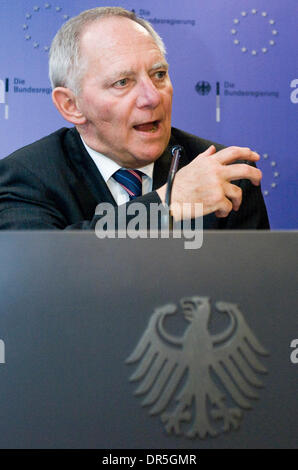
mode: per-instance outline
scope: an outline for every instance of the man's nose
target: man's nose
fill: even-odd
[[[161,100],[161,96],[159,91],[154,84],[150,78],[148,77],[149,78],[143,80],[139,83],[137,101],[136,100],[137,107],[141,108],[146,107],[151,108],[155,108],[159,105]]]

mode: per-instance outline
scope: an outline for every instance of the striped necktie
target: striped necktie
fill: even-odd
[[[143,174],[140,170],[135,170],[119,169],[113,174],[113,178],[123,187],[128,194],[130,199],[131,200],[142,195],[142,178]]]

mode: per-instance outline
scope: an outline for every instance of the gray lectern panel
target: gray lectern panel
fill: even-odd
[[[0,448],[224,448],[297,447],[298,333],[297,306],[297,233],[205,233],[202,249],[184,250],[183,240],[100,240],[92,233],[19,233],[0,233],[0,340]]]

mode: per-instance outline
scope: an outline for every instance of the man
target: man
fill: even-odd
[[[196,203],[203,203],[204,227],[213,229],[222,228],[269,228],[268,219],[260,188],[261,172],[253,165],[260,157],[248,148],[232,147],[224,148],[171,127],[172,88],[162,40],[146,21],[121,8],[96,8],[84,12],[64,24],[54,39],[50,53],[50,76],[53,88],[53,101],[61,115],[75,127],[71,129],[64,128],[45,138],[19,150],[0,162],[0,229],[94,229],[99,218],[94,212],[100,202],[109,202],[116,206],[127,203],[135,196],[134,202],[142,202],[148,210],[151,204],[165,202],[166,181],[171,161],[171,147],[179,143],[184,149],[172,191],[173,215],[178,219],[180,215],[179,208],[185,203],[191,203],[193,209]],[[131,190],[125,182],[132,176],[134,185],[139,180],[142,189]],[[188,217],[194,217],[194,209]]]

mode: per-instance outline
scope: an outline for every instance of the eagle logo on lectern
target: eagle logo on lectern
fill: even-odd
[[[144,396],[142,406],[149,406],[151,416],[159,414],[168,434],[183,435],[192,438],[198,436],[202,439],[238,428],[243,414],[242,410],[251,408],[251,399],[258,399],[257,388],[263,387],[257,373],[266,373],[266,369],[259,360],[258,355],[268,355],[245,321],[237,305],[220,301],[215,303],[217,311],[228,316],[228,323],[220,333],[210,334],[211,307],[209,298],[195,296],[182,299],[180,303],[184,317],[189,324],[180,336],[171,334],[165,324],[177,311],[175,304],[168,304],[155,310],[143,335],[135,349],[125,362],[129,364],[138,362],[137,368],[130,378],[130,381],[141,381],[134,394]]]

